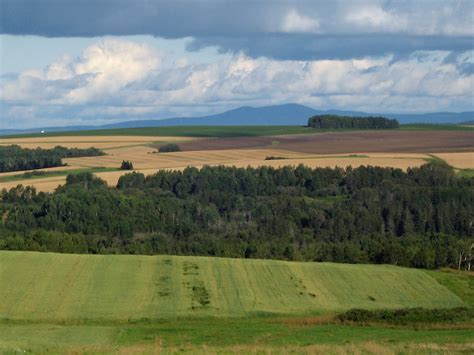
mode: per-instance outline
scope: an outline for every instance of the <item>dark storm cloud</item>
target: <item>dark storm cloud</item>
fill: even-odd
[[[252,4],[252,9],[246,6],[246,2],[237,2],[231,3],[219,1],[193,1],[101,0],[47,0],[43,1],[25,0],[0,0],[2,17],[0,28],[1,33],[25,35],[37,35],[49,37],[90,37],[108,35],[129,35],[148,34],[168,38],[177,38],[189,36],[206,36],[218,34],[231,35],[236,32],[240,34],[261,32],[264,27],[258,15],[267,11],[264,5]]]
[[[263,56],[279,59],[327,59],[375,56],[391,53],[398,57],[420,50],[443,50],[461,52],[474,48],[472,21],[474,1],[357,1],[215,1],[176,1],[120,0],[0,0],[1,11],[0,34],[35,35],[50,37],[92,37],[106,35],[132,35],[145,34],[166,38],[193,37],[187,48],[194,50],[209,46],[216,46],[222,52],[235,52],[242,51],[253,57]]]
[[[291,35],[272,35],[249,38],[249,37],[228,38],[224,37],[200,38],[194,40],[187,45],[188,50],[197,50],[212,45],[217,46],[223,52],[227,51],[234,52],[241,50],[246,54],[253,57],[266,56],[278,59],[289,60],[328,59],[339,59],[358,58],[366,56],[381,56],[392,53],[396,53],[398,58],[406,56],[415,51],[443,50],[459,52],[471,48],[473,44],[472,38],[464,36],[453,38],[449,38],[434,36],[421,36],[390,34],[348,35],[305,35],[293,34]]]

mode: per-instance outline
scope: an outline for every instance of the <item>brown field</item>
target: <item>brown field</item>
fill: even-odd
[[[474,169],[474,152],[457,152],[455,153],[433,153],[433,155],[443,160],[447,163],[455,168],[460,169]]]
[[[317,134],[261,137],[214,138],[191,141],[181,144],[182,150],[207,150],[238,149],[270,147],[313,154],[349,153],[368,152],[406,152],[429,153],[438,152],[469,151],[474,152],[474,131],[440,131],[366,131],[356,132],[352,131],[342,132],[329,132]]]
[[[100,136],[20,138],[22,139],[0,139],[0,144],[17,144],[27,147],[39,146],[49,148],[58,145],[70,147],[88,147],[92,146],[106,150],[107,156],[62,159],[68,166],[41,170],[51,171],[97,167],[118,168],[123,160],[131,160],[136,171],[149,175],[159,170],[182,170],[189,166],[199,167],[221,165],[241,167],[271,166],[275,167],[305,165],[313,168],[322,167],[355,167],[366,165],[400,168],[405,170],[410,167],[419,166],[434,156],[441,158],[454,167],[459,169],[474,168],[474,132],[464,131],[383,131],[367,131],[363,132],[335,132],[307,135],[295,135],[263,137],[220,138],[198,139],[183,137]],[[0,183],[0,189],[13,187],[20,183],[24,185],[34,185],[39,191],[52,191],[59,185],[64,184],[65,176],[56,176]],[[149,145],[158,142],[179,142],[183,152],[159,153]],[[116,185],[119,177],[129,171],[96,172],[96,175],[112,186]],[[0,176],[23,174],[23,172],[0,173]],[[283,158],[275,160],[264,160],[269,156]]]

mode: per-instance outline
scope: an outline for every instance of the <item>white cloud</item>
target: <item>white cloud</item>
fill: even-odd
[[[278,61],[266,58],[251,58],[240,53],[233,56],[223,56],[210,63],[195,63],[186,58],[162,56],[159,51],[146,45],[129,41],[107,39],[92,45],[78,58],[63,57],[41,70],[30,70],[4,82],[0,88],[0,113],[9,126],[16,126],[20,122],[26,126],[56,124],[70,118],[69,125],[84,122],[98,124],[111,119],[118,119],[205,114],[244,105],[259,105],[288,102],[297,102],[323,108],[355,109],[375,112],[404,111],[471,110],[474,79],[473,73],[463,73],[459,65],[472,62],[472,53],[459,54],[450,60],[450,52],[421,52],[396,62],[392,56],[344,60]]]
[[[65,95],[66,102],[75,103],[82,103],[92,99],[102,98],[105,95],[113,94],[128,84],[143,78],[158,67],[160,60],[157,53],[147,45],[126,41],[114,39],[107,39],[87,48],[80,59],[74,64],[74,71],[76,75],[88,74],[92,75],[87,85],[71,91]]]
[[[405,19],[395,14],[384,10],[381,6],[374,5],[368,6],[361,6],[352,10],[346,14],[345,20],[350,24],[356,25],[371,30],[382,30],[382,32],[399,30],[406,28],[407,24]]]
[[[318,20],[314,18],[308,16],[302,15],[295,9],[291,9],[285,16],[281,28],[282,31],[288,33],[313,33],[318,31],[320,26]]]

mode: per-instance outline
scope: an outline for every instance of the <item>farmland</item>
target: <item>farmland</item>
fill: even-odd
[[[76,136],[159,136],[171,136],[180,137],[184,136],[195,137],[234,137],[257,136],[267,136],[297,134],[307,134],[323,132],[340,131],[342,129],[332,130],[328,129],[324,130],[319,129],[317,130],[304,126],[277,126],[273,125],[259,126],[240,126],[181,126],[159,127],[127,128],[60,132],[32,133],[4,136],[7,138],[26,138],[67,136],[71,137]],[[448,125],[426,124],[406,124],[400,126],[399,130],[406,131],[474,131],[474,127],[467,125]],[[344,131],[353,131],[349,129]]]
[[[84,318],[92,320],[138,320],[144,318],[158,319],[189,316],[246,316],[254,314],[298,314],[311,312],[336,311],[357,307],[370,309],[385,308],[422,307],[428,308],[464,306],[463,301],[423,271],[392,266],[352,265],[321,263],[309,263],[197,257],[147,256],[103,256],[52,254],[24,252],[0,252],[2,273],[0,296],[2,300],[0,307],[0,317],[15,320],[80,320]],[[30,293],[38,296],[30,299]]]
[[[196,167],[222,165],[242,167],[270,166],[275,167],[305,165],[313,168],[320,167],[340,167],[370,165],[405,169],[422,165],[434,157],[444,160],[464,174],[474,167],[472,155],[474,134],[473,130],[434,129],[421,125],[390,131],[342,131],[337,132],[316,130],[305,127],[183,127],[179,128],[171,127],[140,129],[52,133],[39,136],[5,137],[0,139],[0,145],[17,144],[25,148],[52,148],[58,145],[73,148],[88,148],[92,146],[103,150],[107,155],[99,157],[73,158],[63,159],[67,166],[57,173],[31,179],[22,178],[17,174],[0,174],[0,188],[11,188],[20,183],[24,185],[33,185],[40,191],[52,191],[58,186],[64,184],[68,169],[73,172],[94,170],[95,174],[113,186],[125,171],[116,171],[123,160],[132,162],[135,170],[148,175],[161,169],[170,170],[182,170],[190,165]],[[157,147],[167,143],[178,143],[182,151],[163,154],[157,153]],[[278,158],[272,160],[266,158]]]
[[[107,150],[107,155],[102,157],[68,158],[63,160],[72,171],[64,170],[60,173],[43,178],[39,176],[34,179],[15,179],[10,176],[6,180],[0,173],[0,188],[10,188],[15,186],[19,183],[26,185],[33,184],[39,191],[52,191],[59,185],[64,183],[67,174],[76,171],[86,171],[92,168],[96,169],[95,175],[105,180],[109,185],[114,186],[121,175],[128,171],[112,171],[118,168],[123,160],[133,161],[135,171],[141,172],[147,175],[154,173],[159,170],[182,170],[189,166],[199,167],[221,165],[241,167],[248,167],[271,166],[276,168],[284,166],[295,166],[302,164],[312,168],[323,167],[345,167],[350,166],[355,167],[366,165],[401,168],[405,170],[409,167],[419,166],[425,163],[430,159],[430,155],[403,153],[388,154],[372,153],[350,154],[309,154],[280,149],[255,149],[215,150],[176,152],[163,154],[153,153],[156,149],[145,146],[135,146]],[[273,160],[267,160],[268,157],[278,157]]]
[[[329,353],[472,352],[472,321],[456,324],[395,325],[379,324],[344,324],[336,320],[336,315],[353,308],[384,309],[473,307],[472,274],[413,269],[390,265],[345,264],[187,256],[90,255],[0,251],[0,352],[164,352],[217,353],[240,352]],[[473,132],[469,130],[427,130],[423,127],[405,128],[388,132],[369,131],[309,132],[305,127],[239,128],[217,128],[200,128],[109,131],[0,139],[0,145],[17,144],[26,148],[52,148],[59,145],[71,148],[97,147],[107,154],[95,157],[63,158],[64,167],[0,173],[0,189],[32,184],[39,191],[53,192],[59,185],[64,185],[68,174],[92,173],[114,187],[122,175],[131,171],[118,170],[123,160],[132,161],[135,171],[149,176],[161,170],[182,171],[189,166],[281,167],[303,165],[312,168],[374,166],[407,169],[432,161],[450,164],[461,177],[473,170]],[[80,194],[68,219],[71,228],[84,227],[92,236],[54,232],[34,232],[21,244],[13,237],[0,240],[14,250],[83,250],[90,253],[123,253],[242,256],[299,258],[305,260],[316,252],[322,260],[375,262],[378,254],[367,254],[375,248],[381,248],[389,263],[402,263],[396,249],[387,249],[376,241],[364,251],[347,242],[342,249],[327,243],[329,250],[304,238],[304,234],[286,221],[289,211],[274,219],[281,220],[281,235],[260,230],[259,239],[242,241],[240,235],[222,237],[227,222],[222,215],[220,232],[203,222],[204,237],[198,233],[183,238],[170,234],[142,233],[134,218],[159,212],[138,209],[152,197],[114,191],[115,201],[109,206],[89,205],[84,212],[76,208],[99,198],[105,191],[78,190]],[[436,251],[442,263],[452,263],[438,253],[437,240],[397,238],[404,242],[405,264],[433,268],[429,254],[420,254],[418,244],[424,240],[424,250]],[[107,236],[108,231],[94,232],[92,217],[102,221],[94,226],[115,228],[107,220],[109,212],[125,226],[135,230],[132,237]],[[346,195],[328,196],[301,198],[313,209],[326,210],[350,197]],[[168,143],[179,144],[181,152],[158,153],[158,147]],[[257,223],[256,210],[235,216],[255,215],[246,230],[240,222],[237,232],[250,234],[252,223]],[[181,226],[197,229],[199,222],[182,215]],[[456,238],[450,237],[443,248],[449,256],[454,253]],[[18,222],[17,209],[13,208],[3,216]],[[126,213],[119,196],[123,196],[134,208]],[[51,221],[70,205],[63,205],[47,218]],[[176,208],[177,200],[165,200],[162,208]],[[32,207],[31,222],[44,207]],[[76,199],[73,186],[62,195]],[[168,218],[151,229],[167,228]],[[307,207],[293,205],[293,211],[306,211]],[[81,239],[92,249],[79,249]],[[58,195],[42,206],[56,206],[53,202]],[[299,244],[294,254],[285,254]],[[90,226],[81,219],[86,213]],[[338,259],[332,254],[341,249]],[[267,220],[265,226],[276,224]]]
[[[468,324],[452,328],[428,328],[413,332],[411,328],[378,326],[364,327],[338,324],[331,321],[331,314],[355,307],[371,309],[411,307],[416,306],[430,308],[465,306],[466,287],[456,283],[452,290],[437,281],[433,274],[425,271],[388,266],[282,262],[278,261],[191,257],[155,256],[94,256],[25,252],[0,252],[0,298],[0,350],[23,349],[33,351],[113,351],[119,348],[125,351],[212,351],[243,351],[289,349],[296,351],[323,352],[341,346],[341,350],[367,349],[371,351],[382,348],[384,343],[395,349],[404,347],[472,350],[469,335],[472,330]],[[443,280],[457,280],[457,274],[442,274]]]

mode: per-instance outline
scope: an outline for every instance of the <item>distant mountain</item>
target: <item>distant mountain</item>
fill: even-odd
[[[255,125],[303,125],[307,124],[307,119],[311,116],[322,112],[303,105],[295,104],[285,104],[272,106],[256,107],[244,106],[217,114],[203,117],[173,118],[158,120],[151,120],[131,121],[123,122],[101,126],[101,128],[121,128],[144,127],[173,126],[185,125],[189,126],[196,125]]]
[[[456,124],[474,118],[474,112],[464,112],[460,113],[446,112],[440,112],[421,114],[391,114],[369,113],[357,111],[327,110],[317,110],[310,107],[298,104],[285,104],[280,105],[257,107],[245,106],[213,115],[201,117],[173,118],[157,120],[151,120],[129,121],[105,125],[96,128],[104,129],[117,128],[154,127],[167,126],[220,125],[224,126],[231,125],[306,125],[309,117],[320,114],[330,114],[352,116],[369,116],[373,115],[396,119],[401,123],[411,123]]]
[[[374,115],[397,119],[401,124],[412,123],[457,124],[464,122],[472,121],[474,117],[474,111],[457,113],[453,112],[439,112],[420,114],[390,114],[370,113],[355,111],[327,110],[318,110],[303,105],[290,103],[290,104],[256,107],[244,106],[217,114],[200,117],[173,118],[154,120],[135,120],[97,126],[42,127],[31,129],[20,129],[0,130],[0,135],[6,135],[37,132],[41,131],[50,132],[82,130],[122,128],[155,127],[166,126],[233,125],[237,126],[242,125],[306,125],[309,117],[319,114],[331,114],[353,116],[367,116]]]

